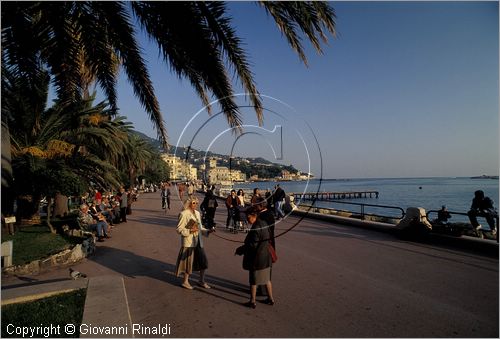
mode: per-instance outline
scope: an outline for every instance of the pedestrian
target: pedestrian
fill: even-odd
[[[185,200],[183,199],[185,190],[185,186],[184,183],[178,183],[177,185],[180,201],[181,201]]]
[[[282,208],[284,201],[286,195],[284,191],[280,186],[281,185],[277,184],[276,187],[275,191],[273,195],[273,199],[275,208],[276,219],[279,220],[279,219],[284,217],[285,215],[282,209]]]
[[[261,197],[257,201],[257,207],[259,212],[258,219],[263,220],[269,229],[269,241],[272,246],[276,251],[275,232],[275,219],[274,214],[272,210],[268,208],[268,205],[265,199]],[[260,284],[257,289],[257,296],[265,296],[266,292]],[[273,268],[271,266],[270,277],[272,280],[272,272]]]
[[[264,198],[261,197],[261,198],[257,200],[257,202],[256,206],[258,210],[259,214],[258,215],[258,219],[263,220],[269,229],[269,240],[272,245],[274,249],[276,249],[275,238],[275,220],[274,213],[270,210],[268,209],[267,204],[267,203]]]
[[[197,210],[198,200],[195,196],[187,199],[184,204],[184,209],[179,215],[179,219],[176,231],[181,235],[181,246],[176,264],[176,275],[178,278],[182,272],[184,275],[181,287],[191,290],[193,289],[189,282],[189,277],[193,271],[199,271],[200,273],[198,285],[203,288],[208,289],[211,287],[204,281],[205,271],[208,267],[208,261],[204,249],[202,235],[208,236],[208,234],[215,231],[204,228],[201,222],[201,213]]]
[[[239,189],[237,193],[237,211],[239,219],[239,228],[243,230],[244,229],[243,225],[246,220],[245,212],[246,208],[245,199],[245,194],[243,190]]]
[[[498,213],[494,207],[494,201],[488,197],[485,197],[483,190],[477,190],[474,194],[475,196],[472,201],[471,207],[468,213],[469,219],[472,225],[477,231],[483,227],[478,223],[477,218],[479,216],[485,218],[488,224],[493,235],[497,232],[495,224],[495,219],[498,218]]]
[[[252,197],[251,198],[251,206],[253,206],[257,203],[257,199],[262,196],[261,195],[260,192],[258,188],[254,188]]]
[[[216,198],[211,190],[208,190],[205,195],[205,197],[201,205],[200,204],[200,208],[204,213],[205,223],[208,229],[216,228],[215,227],[216,223],[215,225],[214,219],[217,207],[218,207],[218,203]]]
[[[192,197],[192,196],[194,193],[194,184],[192,183],[187,183],[188,189],[187,187],[188,192],[188,196],[191,197]]]
[[[235,254],[243,255],[243,269],[249,270],[250,300],[243,305],[256,309],[256,299],[257,285],[265,285],[267,290],[268,298],[263,302],[269,305],[274,305],[275,303],[273,296],[273,292],[270,274],[272,263],[272,259],[269,250],[269,229],[263,220],[258,218],[259,211],[257,207],[253,206],[247,210],[247,220],[252,226],[245,239],[244,244],[237,249]]]
[[[240,218],[239,217],[238,204],[238,200],[236,195],[236,191],[234,189],[230,191],[230,193],[226,199],[225,204],[227,208],[227,213],[226,228],[230,228],[229,225],[230,227],[231,218],[234,222],[234,225],[238,224]]]
[[[135,195],[132,188],[130,187],[127,192],[127,207],[126,214],[128,215],[132,214],[132,204],[134,200],[134,195]]]
[[[125,188],[121,187],[120,190],[120,210],[121,222],[125,222],[126,224],[127,220],[126,218],[127,212],[128,200],[127,193],[125,190]]]
[[[166,208],[170,209],[170,198],[171,192],[169,187],[168,184],[164,184],[162,187],[161,191],[162,209],[166,209]]]

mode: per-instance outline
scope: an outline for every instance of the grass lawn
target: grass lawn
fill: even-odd
[[[80,243],[82,239],[78,238],[64,236],[57,234],[52,234],[47,226],[36,225],[38,226],[31,226],[23,227],[13,235],[8,235],[2,236],[2,242],[9,240],[13,240],[13,264],[18,265],[28,263],[34,260],[45,258],[57,253],[75,244]]]
[[[2,306],[1,310],[2,324],[2,337],[22,337],[22,334],[17,333],[9,334],[7,330],[12,333],[14,327],[7,325],[11,324],[15,327],[46,327],[46,332],[51,325],[54,329],[59,325],[60,330],[55,334],[53,329],[48,336],[43,333],[35,333],[35,337],[41,338],[45,337],[80,337],[78,332],[72,335],[65,333],[64,328],[66,324],[74,324],[78,329],[81,323],[83,315],[86,293],[86,289],[81,289],[76,291],[63,294],[31,302],[25,303]],[[29,333],[23,337],[30,337]]]

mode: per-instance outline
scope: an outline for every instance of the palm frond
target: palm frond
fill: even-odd
[[[323,1],[305,1],[283,2],[259,1],[259,3],[274,20],[281,32],[283,33],[290,45],[296,52],[306,66],[308,62],[301,42],[301,38],[298,31],[300,30],[309,40],[318,53],[322,54],[322,48],[318,38],[320,38],[323,42],[327,42],[326,32],[330,32],[334,36],[336,35],[335,24],[335,13],[328,3]]]
[[[217,47],[199,9],[195,3],[185,2],[147,2],[139,3],[133,2],[132,7],[142,26],[151,38],[157,43],[165,61],[180,78],[187,78],[197,89],[206,88],[214,94],[230,126],[238,127],[242,124],[239,109],[233,99],[232,87],[226,71],[221,53]]]
[[[253,79],[253,75],[250,69],[245,52],[241,46],[241,39],[236,35],[235,31],[232,27],[230,18],[225,15],[225,7],[223,3],[213,2],[196,2],[205,21],[208,28],[212,33],[216,45],[226,56],[230,64],[235,70],[242,83],[243,87],[247,92],[253,104],[256,111],[259,123],[263,122],[262,103],[259,94]]]
[[[120,58],[136,94],[149,115],[157,130],[158,136],[166,148],[168,145],[168,139],[161,112],[159,106],[149,74],[135,38],[135,32],[133,28],[129,14],[121,2],[95,2],[93,6],[98,6],[99,10],[102,14],[102,20],[107,20],[107,24],[109,38]]]

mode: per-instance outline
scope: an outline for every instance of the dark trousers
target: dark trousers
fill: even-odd
[[[205,216],[207,228],[211,229],[213,228],[215,224],[214,220],[216,209],[214,208],[207,208],[205,214]]]
[[[163,209],[167,208],[170,209],[170,197],[162,197],[162,207]]]
[[[493,213],[484,212],[472,210],[471,210],[467,213],[470,221],[474,228],[475,227],[479,226],[477,219],[478,215],[480,217],[484,217],[486,220],[491,230],[495,229],[495,219],[497,216]]]
[[[235,208],[228,208],[227,211],[228,213],[226,223],[226,227],[228,227],[231,220],[233,218],[235,222],[236,222],[240,221],[239,212],[239,210]]]
[[[120,210],[121,221],[123,222],[127,222],[126,218],[127,212],[127,207],[121,207]]]

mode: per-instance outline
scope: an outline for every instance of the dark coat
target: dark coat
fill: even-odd
[[[274,249],[276,249],[275,240],[275,236],[274,232],[275,226],[275,218],[273,213],[268,209],[267,209],[259,213],[258,219],[260,219],[264,221],[269,227],[269,240],[272,245],[273,245]]]
[[[207,192],[201,205],[200,204],[200,209],[203,211],[208,211],[212,210],[215,211],[215,210],[218,206],[218,204],[217,200],[213,194],[211,194],[211,191],[209,191],[210,193]],[[213,207],[210,207],[211,204]],[[211,202],[213,203],[210,204],[210,201]]]
[[[258,219],[252,226],[245,239],[245,250],[243,260],[243,269],[248,270],[260,270],[272,266],[272,260],[269,251],[269,241],[270,237],[269,232],[269,228],[263,220]]]
[[[473,198],[471,208],[471,210],[479,210],[480,212],[487,213],[495,214],[495,210],[493,202],[489,197],[482,198],[484,199]]]
[[[281,187],[278,187],[275,191],[273,196],[273,200],[274,202],[283,201],[281,200],[285,199],[285,195],[286,195],[284,191]]]

